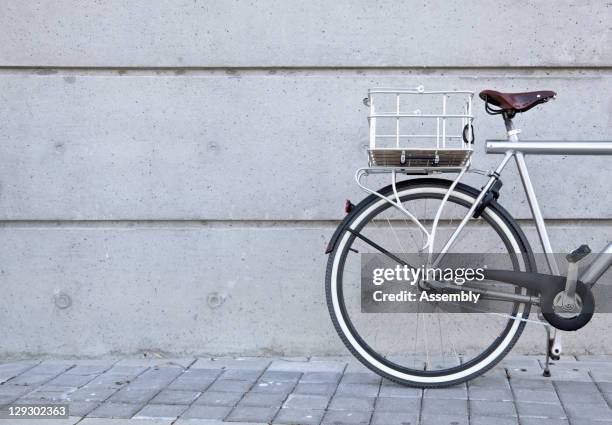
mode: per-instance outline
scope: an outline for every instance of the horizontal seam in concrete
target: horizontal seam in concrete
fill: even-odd
[[[144,73],[182,75],[186,74],[213,73],[223,72],[230,75],[245,73],[264,74],[268,75],[272,72],[287,73],[354,73],[373,72],[387,74],[401,72],[429,73],[436,72],[510,72],[514,73],[525,72],[531,73],[539,71],[556,74],[557,73],[572,72],[595,73],[612,71],[612,66],[530,66],[428,66],[421,67],[413,66],[252,66],[248,67],[242,66],[162,66],[158,67],[146,66],[22,66],[0,65],[0,73],[32,73],[40,75],[49,75],[57,73],[83,73],[104,75],[109,73],[132,74]]]
[[[337,226],[341,220],[255,220],[251,219],[239,220],[220,220],[160,219],[142,220],[116,219],[114,220],[0,220],[0,228],[36,228],[40,227],[49,228],[88,228],[111,227],[142,228],[154,228],[213,227],[251,228],[264,227],[292,227],[296,226],[314,228],[332,226]],[[546,219],[547,226],[554,227],[566,227],[599,226],[608,227],[612,226],[612,218],[595,218],[578,218],[574,219]],[[529,226],[533,224],[533,219],[518,219],[517,222],[522,226]],[[444,226],[448,222],[441,220],[440,225]]]

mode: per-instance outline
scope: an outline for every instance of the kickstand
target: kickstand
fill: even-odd
[[[550,377],[551,375],[550,369],[549,367],[551,354],[552,350],[553,340],[551,337],[551,333],[550,326],[545,325],[547,326],[544,326],[546,331],[546,337],[547,341],[546,354],[545,365],[543,375],[545,377]]]

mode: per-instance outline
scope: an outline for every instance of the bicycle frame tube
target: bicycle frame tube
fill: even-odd
[[[558,265],[554,256],[553,251],[546,228],[544,220],[527,168],[523,153],[514,149],[511,151],[514,155],[521,180],[535,223],[539,238],[545,254],[546,259],[550,272],[554,275],[560,275]],[[504,117],[510,145],[514,145],[520,143],[518,137],[519,131],[515,129],[511,118]]]
[[[508,135],[508,140],[493,140],[487,141],[486,148],[487,153],[502,153],[506,155],[494,173],[490,173],[491,177],[475,201],[472,207],[449,239],[434,262],[436,266],[453,244],[459,234],[472,216],[476,207],[493,184],[511,157],[515,159],[523,187],[533,216],[540,241],[545,254],[548,267],[553,275],[559,275],[559,269],[552,248],[543,217],[527,167],[524,156],[525,154],[548,155],[560,154],[565,155],[612,155],[612,141],[519,141],[518,134],[520,130],[515,129],[511,118],[505,116],[505,124]],[[594,284],[612,264],[612,242],[604,250],[581,275],[581,280],[588,284]]]
[[[612,141],[526,141],[486,140],[486,152],[493,154],[505,153],[509,150],[513,150],[524,154],[547,155],[612,155]]]
[[[454,231],[444,246],[440,251],[432,265],[432,267],[436,267],[440,262],[456,240],[458,236],[473,215],[476,209],[488,191],[499,177],[500,174],[514,154],[510,151],[506,153],[503,159],[494,172],[491,173],[490,178],[483,188],[473,204],[470,208],[465,216]]]
[[[595,284],[600,277],[605,273],[612,264],[612,242],[610,242],[606,248],[600,253],[598,255],[584,271],[580,276],[580,280],[584,283],[591,286]]]

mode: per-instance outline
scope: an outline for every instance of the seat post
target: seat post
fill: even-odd
[[[514,117],[514,113],[511,114],[505,111],[502,114],[507,132],[509,141],[515,142],[519,141],[518,135],[521,130],[515,128],[512,118]]]

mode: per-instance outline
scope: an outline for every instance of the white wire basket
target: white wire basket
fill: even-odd
[[[426,91],[422,85],[416,88],[403,89],[385,88],[370,89],[365,103],[369,106],[369,167],[376,168],[425,172],[454,172],[469,167],[473,146],[472,107],[473,91]]]

